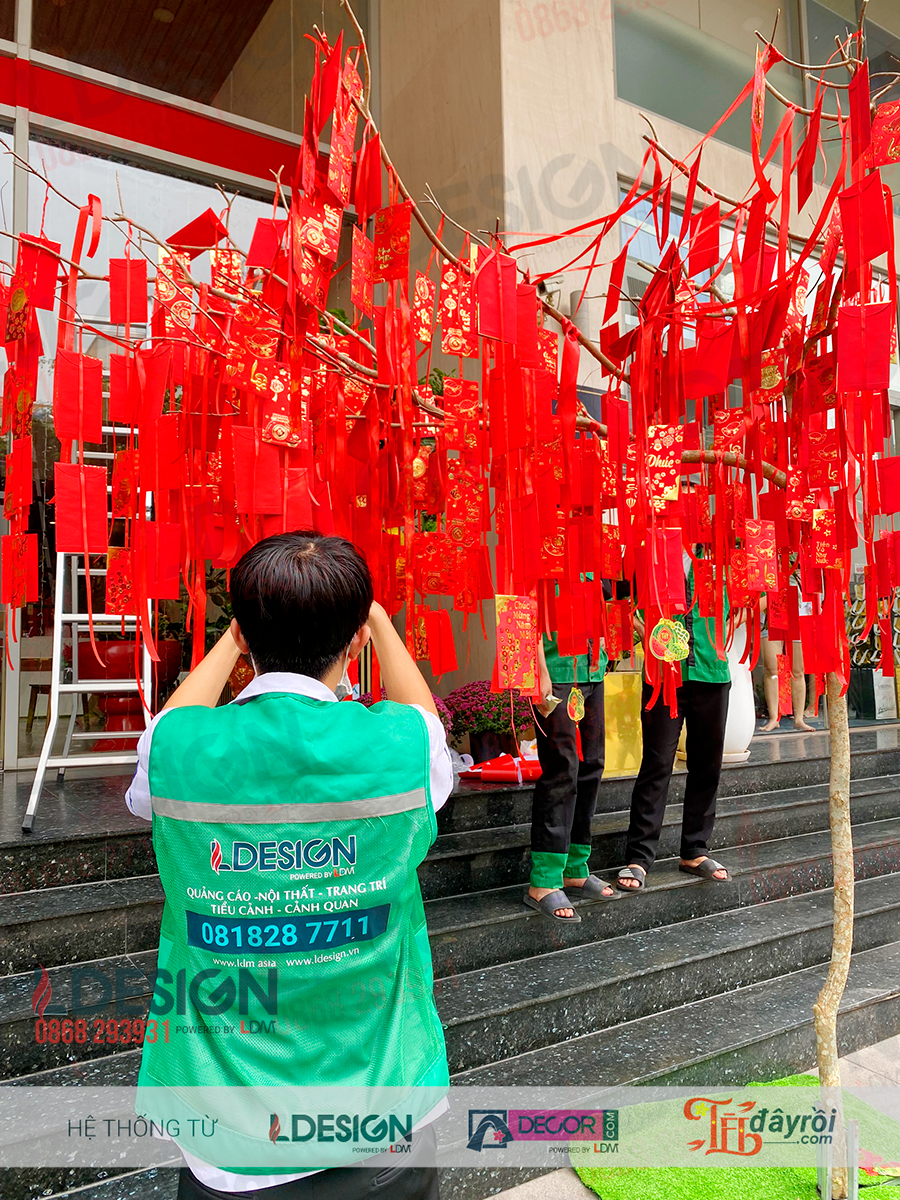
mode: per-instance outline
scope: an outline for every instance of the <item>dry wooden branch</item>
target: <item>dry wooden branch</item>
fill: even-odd
[[[854,905],[854,869],[852,833],[850,819],[850,745],[847,702],[837,674],[828,673],[826,684],[831,744],[831,761],[829,791],[829,813],[834,874],[834,923],[831,959],[827,978],[814,1006],[814,1018],[820,1083],[826,1089],[835,1089],[838,1097],[841,1082],[837,1041],[837,1015],[850,967],[853,933]],[[834,1173],[833,1198],[839,1200],[847,1196],[847,1168],[838,1162]]]

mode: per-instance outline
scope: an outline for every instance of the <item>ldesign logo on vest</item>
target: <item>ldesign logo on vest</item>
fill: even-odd
[[[255,870],[262,872],[333,869],[349,872],[357,863],[356,835],[349,835],[345,840],[339,837],[327,839],[315,838],[305,841],[260,841],[255,843],[244,841],[233,841],[228,862],[218,839],[210,842],[210,867],[217,874],[223,871],[241,872]]]

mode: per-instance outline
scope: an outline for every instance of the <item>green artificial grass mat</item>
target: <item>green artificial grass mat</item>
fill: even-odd
[[[601,1166],[584,1167],[573,1159],[572,1166],[584,1184],[604,1200],[818,1200],[815,1168],[715,1167],[681,1168],[621,1168]],[[844,1096],[844,1114],[847,1119],[860,1119],[861,1163],[869,1165],[869,1170],[860,1169],[860,1187],[887,1183],[890,1176],[900,1174],[900,1170],[890,1168],[879,1173],[879,1161],[900,1163],[900,1127],[888,1117],[849,1094]],[[751,1083],[750,1087],[819,1087],[818,1079],[809,1075],[795,1075],[767,1083]],[[658,1120],[662,1107],[681,1108],[683,1100],[647,1105],[648,1117],[654,1109]],[[900,1185],[896,1192],[888,1191],[885,1196],[900,1196]],[[620,1110],[620,1123],[626,1110]]]

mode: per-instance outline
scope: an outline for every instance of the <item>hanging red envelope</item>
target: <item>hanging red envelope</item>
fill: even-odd
[[[714,413],[714,428],[713,449],[717,451],[733,451],[741,454],[746,433],[747,424],[743,409],[720,409]]]
[[[815,506],[815,496],[810,490],[806,477],[802,471],[792,467],[787,473],[786,500],[786,514],[788,519],[806,522],[812,522]]]
[[[647,462],[650,504],[658,512],[664,511],[667,502],[678,500],[683,433],[681,426],[669,425],[650,425],[648,429],[648,453]]]
[[[298,294],[309,307],[324,310],[327,304],[327,295],[331,274],[327,261],[305,247],[301,245],[295,248],[293,267]]]
[[[877,170],[841,192],[839,198],[842,226],[844,233],[845,268],[849,274],[855,274],[861,265],[887,253],[890,248],[891,236],[880,174]]]
[[[178,231],[167,238],[168,245],[192,260],[204,251],[216,245],[222,238],[227,236],[227,229],[212,209],[208,208],[205,212]]]
[[[607,602],[606,609],[606,652],[611,660],[619,659],[630,656],[633,648],[633,633],[631,623],[631,608],[630,601],[626,600]]]
[[[773,348],[762,351],[761,364],[760,387],[754,393],[754,400],[758,403],[769,403],[779,401],[783,395],[785,383],[784,371],[785,359],[785,353],[783,349]]]
[[[837,402],[835,359],[834,352],[827,352],[812,359],[808,359],[804,371],[804,381],[806,389],[806,395],[812,411],[818,412],[834,406]]]
[[[327,178],[327,188],[343,209],[349,205],[353,168],[353,153],[357,123],[357,111],[348,101],[345,106],[339,101],[334,115]]]
[[[432,341],[434,321],[434,309],[436,293],[436,283],[421,272],[416,271],[415,276],[413,326],[416,339],[426,345],[430,345]]]
[[[776,553],[775,526],[771,521],[746,518],[744,547],[747,555],[747,586],[752,591],[770,591],[776,589],[778,584]]]
[[[18,609],[27,603],[39,601],[38,550],[38,534],[5,534],[0,539],[2,551],[0,558],[0,604]]]
[[[147,261],[143,258],[110,258],[109,263],[110,320],[113,324],[146,323],[148,312],[148,294]]]
[[[768,591],[766,597],[766,618],[768,635],[771,640],[791,640],[790,633],[788,602],[788,589]]]
[[[538,691],[537,624],[537,600],[531,596],[496,595],[495,602],[497,649],[497,684],[500,689],[516,688],[526,695],[533,695]]]
[[[691,490],[681,495],[680,500],[682,511],[681,523],[685,539],[692,544],[707,544],[711,542],[711,525],[708,487],[698,485]]]
[[[374,271],[375,282],[389,281],[408,278],[409,264],[411,202],[407,201],[401,204],[383,208],[375,214],[374,235],[375,260]]]
[[[374,313],[373,304],[374,274],[374,245],[358,227],[354,227],[352,233],[351,268],[351,302],[371,319]]]
[[[382,173],[380,135],[376,133],[365,141],[358,154],[354,195],[354,202],[359,222],[364,226],[368,217],[382,207]]]
[[[54,429],[59,439],[94,443],[102,441],[102,360],[68,350],[58,349],[54,374],[53,399]]]
[[[56,533],[56,549],[58,553],[91,554],[105,554],[108,546],[107,495],[107,476],[105,468],[56,462],[54,466]]]
[[[231,293],[237,293],[241,289],[243,281],[243,274],[242,257],[239,251],[229,248],[210,250],[211,287]]]
[[[138,424],[140,417],[140,393],[134,360],[130,355],[112,352],[109,359],[109,387],[108,408],[109,418],[112,423],[131,426]]]
[[[599,570],[602,579],[617,580],[622,578],[622,545],[618,526],[605,523],[601,523],[600,556]]]
[[[297,210],[293,218],[294,235],[301,244],[314,251],[323,258],[334,262],[337,258],[341,234],[342,210],[317,198],[304,195],[297,202]]]
[[[684,368],[684,393],[686,399],[696,399],[721,393],[726,389],[730,376],[730,366],[735,335],[734,322],[710,319],[698,322],[697,347],[683,350]]]
[[[465,357],[478,357],[478,338],[475,328],[474,284],[472,278],[454,264],[445,261],[442,267],[439,303],[442,332],[441,348],[443,353]]]
[[[743,548],[733,549],[730,558],[730,571],[728,589],[728,598],[732,608],[745,607],[749,606],[753,600],[748,586],[747,575],[747,553]]]
[[[180,527],[176,523],[147,521],[141,527],[141,534],[144,551],[144,566],[147,582],[147,596],[151,599],[180,599],[180,579],[179,572],[181,537]]]
[[[831,510],[816,509],[813,515],[811,536],[812,564],[817,567],[843,569],[843,555],[838,545],[837,530],[837,514]]]
[[[116,452],[113,469],[111,496],[111,511],[113,519],[136,516],[138,492],[138,471],[139,459],[137,450],[124,450]]]
[[[614,506],[617,493],[617,476],[608,440],[598,441],[596,450],[599,470],[598,477],[600,499]]]
[[[3,420],[1,433],[11,432],[14,437],[23,437],[31,434],[36,380],[28,374],[16,370],[13,366],[9,366],[6,371],[3,383]]]
[[[872,139],[873,166],[877,167],[900,162],[900,101],[877,105],[871,129]]]
[[[424,621],[431,669],[433,674],[438,678],[445,673],[454,671],[459,668],[449,612],[445,609],[432,610],[426,608],[424,612]]]
[[[544,356],[540,338],[541,331],[540,320],[541,308],[537,290],[532,284],[520,283],[516,286],[517,306],[517,338],[518,354],[523,366],[538,368],[545,366]]]
[[[413,545],[413,571],[416,590],[423,596],[449,594],[453,587],[453,567],[455,560],[455,551],[448,535],[439,531],[432,533],[423,533],[416,536]]]
[[[417,661],[423,661],[429,659],[429,651],[428,638],[425,615],[428,610],[424,603],[414,606],[412,627],[413,639],[412,656]]]
[[[187,464],[181,442],[180,430],[181,414],[175,412],[142,423],[140,433],[142,484],[145,489],[156,492],[174,489],[178,487]]]
[[[892,514],[900,511],[900,455],[876,460],[875,464],[878,487],[879,503],[877,511],[884,514]]]
[[[190,327],[192,311],[190,286],[187,282],[188,266],[186,255],[179,253],[167,253],[161,246],[158,251],[158,264],[154,292],[156,304],[163,313],[164,332],[170,333],[174,330],[183,330]]]
[[[890,302],[863,305],[841,305],[838,314],[837,347],[838,387],[840,391],[880,391],[888,388],[890,377],[890,345],[892,322],[892,312]]]
[[[810,490],[831,488],[841,479],[841,451],[839,431],[835,429],[808,430],[807,435],[809,442],[809,457],[808,480]]]
[[[271,268],[283,239],[287,223],[287,219],[267,218],[258,218],[247,256],[246,263],[247,267],[259,267],[267,270]]]
[[[61,248],[61,244],[38,236],[34,236],[23,233],[20,237],[16,265],[16,274],[27,281],[27,289],[30,302],[34,307],[46,310],[53,310],[55,302],[55,289],[61,264],[58,258]]]
[[[691,275],[714,270],[719,260],[720,204],[717,200],[690,217],[690,244],[688,254],[688,266]]]
[[[232,429],[234,452],[234,473],[236,506],[239,513],[281,514],[283,509],[283,475],[278,447],[258,440],[257,431],[251,427],[234,425]]]
[[[538,332],[538,337],[544,365],[555,377],[558,372],[558,355],[559,337],[555,329],[541,327]]]
[[[136,601],[134,591],[134,566],[132,549],[124,547],[110,547],[107,554],[107,565],[105,610],[106,614],[123,615],[134,615],[136,611]]]
[[[33,483],[32,441],[30,437],[13,439],[10,453],[6,455],[6,476],[3,515],[8,520],[27,510],[32,503]]]
[[[517,271],[515,258],[479,247],[479,258],[474,282],[478,333],[483,336],[509,343],[517,342],[517,297],[516,293]]]
[[[451,412],[462,419],[471,420],[478,420],[481,414],[478,382],[469,380],[464,380],[448,377],[444,379],[443,406],[446,412]]]
[[[7,344],[23,339],[27,332],[31,307],[29,295],[29,281],[23,276],[17,274],[12,277],[9,288],[9,296],[6,314],[5,336],[3,340]]]
[[[643,607],[673,604],[678,612],[684,611],[686,595],[682,553],[681,531],[677,529],[656,528],[644,544],[635,547],[635,563],[639,605]]]

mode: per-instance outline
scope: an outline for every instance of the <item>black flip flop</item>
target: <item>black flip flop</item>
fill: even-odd
[[[581,917],[576,913],[570,917],[557,916],[556,910],[564,908],[573,908],[572,902],[563,890],[559,889],[548,894],[538,901],[526,891],[523,898],[526,905],[536,910],[549,919],[563,923],[580,923]]]
[[[636,874],[630,867],[625,867],[618,872],[616,883],[616,887],[621,891],[627,893],[633,893],[642,890],[645,884],[647,872],[643,868],[636,864],[637,871],[643,871],[643,875]],[[627,886],[623,887],[619,880],[626,879],[637,880],[638,887]]]
[[[722,883],[732,880],[729,872],[724,879],[717,879],[714,873],[718,870],[728,870],[724,865],[708,857],[695,866],[690,866],[683,863],[679,863],[679,870],[684,873],[692,875],[717,883]]]
[[[611,888],[610,884],[594,875],[589,875],[581,886],[567,885],[573,897],[577,895],[577,900],[597,902],[601,903],[620,900],[621,896],[613,889],[609,895],[603,894],[606,889]]]

